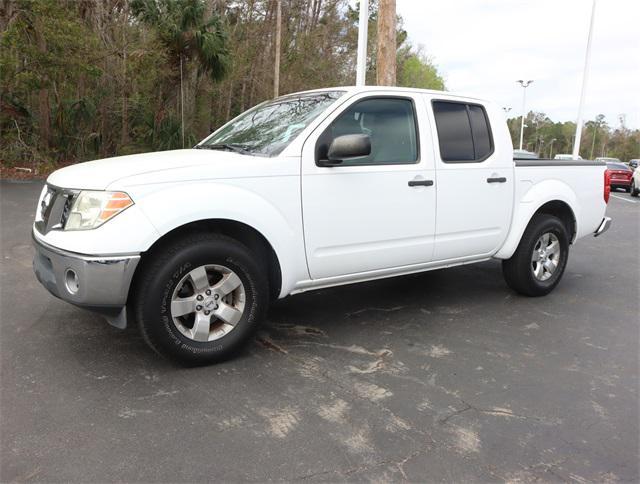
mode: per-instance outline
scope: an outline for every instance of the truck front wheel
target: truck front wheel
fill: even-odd
[[[188,365],[201,365],[220,361],[233,355],[249,338],[265,313],[269,297],[266,273],[255,260],[249,249],[239,242],[223,235],[208,233],[192,233],[163,246],[149,255],[135,286],[134,309],[142,335],[149,346],[161,355]]]
[[[511,258],[502,262],[503,274],[507,283],[512,289],[521,294],[534,297],[545,295],[552,291],[559,282],[566,267],[569,251],[569,237],[567,229],[561,220],[554,216],[546,214],[537,214],[532,219],[524,233],[516,251]]]

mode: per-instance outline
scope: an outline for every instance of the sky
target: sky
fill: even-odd
[[[515,81],[533,79],[534,83],[527,89],[527,109],[545,113],[554,121],[576,121],[592,3],[588,0],[397,0],[397,13],[402,16],[410,41],[415,45],[422,45],[425,53],[430,56],[444,77],[449,91],[475,95],[511,108],[508,117],[520,116],[522,108],[522,89]],[[640,128],[640,0],[597,0],[590,68],[586,94],[584,119],[594,119],[597,114],[604,114],[610,126],[618,127],[620,114],[625,114],[625,124],[632,129]]]

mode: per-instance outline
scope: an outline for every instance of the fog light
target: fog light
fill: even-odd
[[[67,269],[65,273],[65,284],[68,291],[72,294],[77,294],[79,287],[79,279],[75,271],[71,269]]]

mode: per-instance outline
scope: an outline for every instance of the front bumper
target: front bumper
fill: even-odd
[[[596,237],[602,234],[608,230],[610,228],[612,221],[611,217],[607,217],[605,216],[602,221],[598,228],[594,233],[594,237]]]
[[[126,314],[125,307],[130,285],[136,268],[140,260],[140,255],[104,256],[85,255],[69,252],[50,246],[39,239],[33,234],[35,252],[33,268],[39,282],[53,295],[75,305],[98,312],[106,316],[110,323],[120,327],[126,326]]]

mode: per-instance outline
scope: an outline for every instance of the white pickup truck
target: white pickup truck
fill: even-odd
[[[528,296],[546,295],[558,284],[566,267],[570,245],[580,237],[604,233],[611,223],[605,212],[610,190],[604,164],[588,161],[516,160],[501,107],[478,99],[435,91],[379,87],[345,87],[291,94],[260,104],[229,122],[192,149],[133,155],[83,163],[58,170],[48,178],[39,200],[33,234],[36,251],[33,267],[40,282],[54,295],[73,304],[102,313],[119,328],[135,319],[146,341],[156,352],[188,364],[204,364],[228,357],[244,343],[265,314],[269,301],[304,291],[494,259],[502,260],[504,276],[511,289]]]

